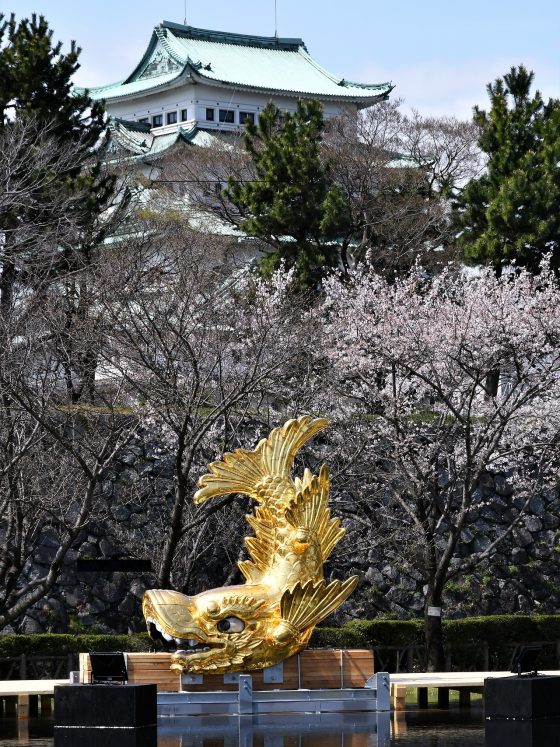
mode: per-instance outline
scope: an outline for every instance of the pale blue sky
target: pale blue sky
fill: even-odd
[[[425,114],[452,114],[469,118],[474,103],[486,105],[485,85],[513,65],[523,63],[535,71],[537,85],[545,96],[560,96],[560,0],[468,0],[464,2],[437,0],[337,0],[277,0],[278,31],[281,36],[298,36],[304,39],[312,56],[328,70],[345,78],[365,82],[393,81],[396,85],[393,95],[404,98],[407,106],[415,107]],[[185,0],[0,0],[2,12],[14,11],[20,17],[35,11],[44,14],[54,29],[56,37],[66,44],[73,38],[82,46],[82,67],[75,81],[81,85],[98,85],[121,79],[131,71],[145,49],[154,25],[162,19],[183,22]],[[274,31],[274,0],[187,0],[187,21],[193,26],[253,34],[272,35]]]

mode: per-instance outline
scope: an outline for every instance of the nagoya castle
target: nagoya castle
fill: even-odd
[[[90,98],[105,100],[114,137],[127,149],[140,156],[165,150],[179,139],[194,143],[199,133],[237,131],[249,120],[256,123],[260,112],[272,99],[281,110],[294,112],[298,99],[313,99],[322,103],[326,118],[342,114],[353,114],[387,97],[393,87],[390,83],[362,84],[337,77],[324,69],[310,55],[302,39],[256,36],[208,30],[165,21],[155,27],[147,49],[138,64],[128,77],[119,82],[89,89]]]

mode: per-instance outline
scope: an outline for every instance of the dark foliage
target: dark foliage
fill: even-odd
[[[459,241],[469,262],[492,264],[498,273],[504,265],[524,266],[537,273],[544,254],[551,253],[555,270],[560,266],[560,148],[560,101],[551,99],[546,104],[538,91],[531,95],[534,73],[520,66],[487,86],[491,107],[489,112],[475,108],[474,119],[481,129],[479,144],[488,159],[487,172],[468,184],[456,206],[456,222],[460,232]]]

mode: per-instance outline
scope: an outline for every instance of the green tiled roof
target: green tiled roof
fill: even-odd
[[[325,70],[312,59],[301,39],[251,36],[193,28],[165,21],[155,28],[149,46],[137,67],[127,79],[111,85],[90,89],[90,95],[95,99],[111,99],[142,94],[159,88],[178,85],[189,78],[202,83],[268,92],[283,92],[294,95],[305,95],[336,100],[347,100],[365,104],[387,95],[394,88],[390,83],[370,84],[355,83],[338,78]]]
[[[178,142],[201,144],[201,133],[195,125],[187,129],[180,127],[174,132],[155,136],[148,124],[138,123],[114,117],[110,117],[108,121],[108,129],[110,135],[108,149],[109,153],[119,153],[119,160],[135,160],[147,162],[158,158]]]
[[[173,72],[154,78],[138,79],[129,82],[126,80],[103,86],[88,89],[89,94],[92,99],[108,99],[143,93],[167,85],[179,77],[177,72]]]

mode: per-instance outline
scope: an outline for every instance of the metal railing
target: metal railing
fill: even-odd
[[[33,656],[24,654],[14,657],[0,657],[0,680],[53,679],[62,679],[68,677],[70,672],[78,668],[78,654],[71,653],[66,655],[50,656],[37,655]]]
[[[490,645],[487,641],[447,646],[445,671],[499,671],[511,669],[516,652],[521,646],[538,645],[543,649],[537,663],[540,669],[560,669],[560,640],[552,641],[518,641],[505,643],[501,645]],[[386,671],[390,673],[424,671],[425,649],[423,645],[416,643],[389,646],[385,645],[373,646],[375,671]]]
[[[446,671],[489,671],[510,669],[516,652],[520,646],[539,645],[544,648],[537,664],[540,669],[560,669],[560,640],[552,641],[527,641],[511,642],[498,646],[492,646],[486,641],[448,647],[446,655]],[[29,655],[23,654],[13,657],[0,657],[0,680],[51,679],[65,678],[79,668],[78,653],[70,653],[66,655]],[[375,671],[395,672],[407,672],[424,671],[424,646],[416,643],[401,645],[373,645]]]

